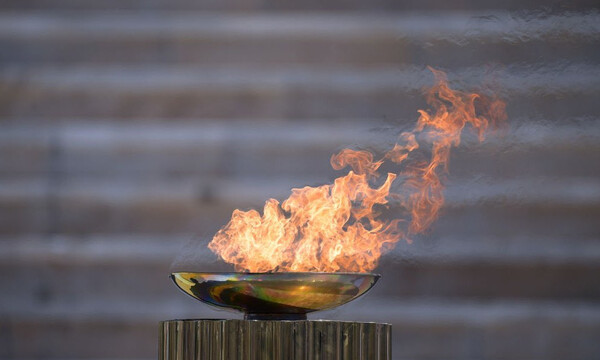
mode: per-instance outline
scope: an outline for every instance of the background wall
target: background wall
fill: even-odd
[[[471,88],[485,81],[493,84],[508,103],[510,130],[480,145],[470,140],[452,155],[445,211],[432,230],[409,245],[401,244],[381,262],[383,278],[371,294],[339,310],[315,315],[319,318],[393,322],[395,359],[600,359],[600,14],[592,8],[597,1],[570,1],[560,5],[542,1],[423,1],[169,0],[3,0],[0,15],[0,359],[109,359],[156,358],[157,321],[185,317],[237,317],[231,313],[214,311],[180,293],[166,277],[172,268],[230,269],[212,260],[204,245],[235,209],[261,205],[267,197],[284,198],[291,187],[329,182],[335,174],[329,169],[328,157],[343,146],[385,147],[398,131],[414,123],[417,109],[425,106],[421,89],[434,81],[425,64],[446,70],[455,87]]]

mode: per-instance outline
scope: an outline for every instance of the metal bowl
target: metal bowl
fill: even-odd
[[[365,273],[313,273],[305,272],[291,273],[211,273],[177,272],[171,274],[171,278],[180,289],[191,296],[205,303],[216,306],[235,309],[244,312],[246,319],[284,319],[293,320],[306,319],[307,313],[336,307],[353,300],[368,291],[379,279],[380,275]]]

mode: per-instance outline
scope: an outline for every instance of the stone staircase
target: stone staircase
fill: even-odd
[[[384,256],[379,271],[384,277],[370,294],[340,309],[318,314],[314,318],[393,322],[395,359],[591,359],[600,357],[600,94],[600,15],[593,0],[550,5],[539,1],[507,1],[501,10],[494,1],[331,1],[151,0],[5,0],[0,7],[0,295],[0,359],[155,359],[158,321],[173,318],[239,316],[207,308],[178,292],[166,277],[172,269],[228,271],[206,248],[206,243],[236,208],[260,207],[267,197],[285,198],[291,187],[327,183],[336,176],[327,163],[331,154],[347,145],[384,150],[399,131],[414,124],[417,109],[425,107],[422,90],[434,81],[425,65],[444,69],[455,87],[493,86],[508,103],[509,128],[480,144],[470,136],[452,153],[445,211],[430,232]]]

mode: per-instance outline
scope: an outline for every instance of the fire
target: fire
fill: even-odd
[[[334,180],[333,184],[292,189],[292,194],[282,203],[274,199],[267,200],[262,215],[256,210],[243,211],[235,210],[229,223],[218,231],[208,246],[226,262],[234,264],[237,271],[264,272],[274,271],[365,272],[375,269],[381,255],[390,250],[400,240],[410,241],[412,235],[423,232],[435,221],[444,202],[443,175],[447,173],[451,148],[460,144],[462,131],[468,123],[482,142],[489,127],[494,127],[506,118],[504,102],[495,98],[449,89],[445,73],[430,68],[437,81],[427,94],[427,101],[434,111],[418,110],[420,115],[414,130],[401,133],[395,145],[378,160],[371,152],[345,149],[331,157],[330,162],[335,171],[350,167],[347,174]],[[391,199],[398,202],[406,212],[406,218],[388,220],[382,216],[381,210],[387,208]],[[425,144],[432,153],[428,161],[410,160],[410,155]],[[378,169],[385,163],[391,164],[399,170],[381,176]],[[402,179],[400,191],[393,191],[392,184],[398,179]]]

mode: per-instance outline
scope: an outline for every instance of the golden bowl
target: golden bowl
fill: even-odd
[[[379,279],[380,275],[367,273],[321,273],[299,272],[273,273],[213,273],[177,272],[171,274],[171,278],[180,289],[191,296],[203,302],[215,306],[234,309],[244,312],[246,319],[284,319],[293,320],[306,319],[306,313],[333,308],[353,300],[368,291]]]

